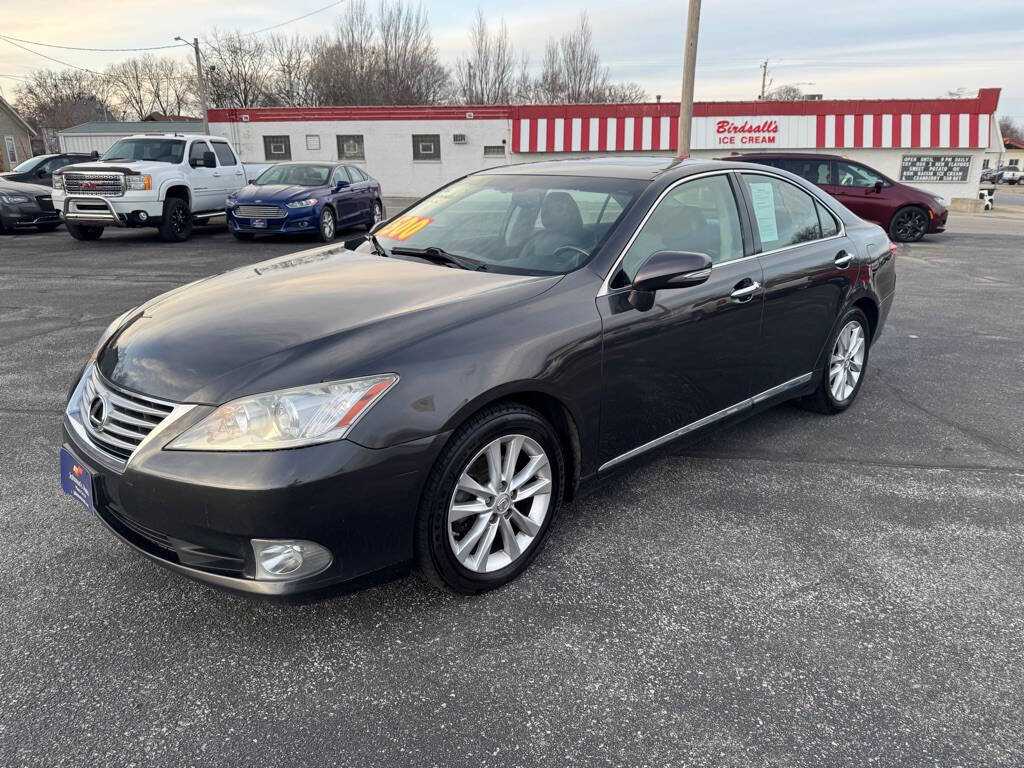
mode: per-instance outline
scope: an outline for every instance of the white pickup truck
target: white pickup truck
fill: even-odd
[[[240,189],[270,165],[243,165],[227,140],[216,136],[160,133],[128,136],[119,140],[96,161],[66,166],[53,175],[53,204],[65,222],[68,232],[78,240],[96,240],[107,226],[131,227],[156,226],[165,241],[184,241],[190,237],[194,223],[204,223],[214,216],[224,214],[226,198]]]

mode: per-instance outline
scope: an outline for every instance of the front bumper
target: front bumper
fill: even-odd
[[[948,217],[948,211],[946,208],[942,208],[940,212],[936,212],[929,210],[929,218],[930,220],[929,233],[939,233],[944,232]]]
[[[230,231],[257,234],[306,234],[318,232],[319,226],[319,220],[321,208],[314,206],[309,208],[297,209],[288,209],[285,217],[264,219],[266,227],[253,227],[254,219],[237,217],[232,209],[228,209],[227,214],[228,227]]]
[[[55,225],[60,223],[59,214],[50,206],[49,210],[44,210],[37,202],[33,201],[28,203],[0,203],[0,217],[5,227],[16,229],[31,228],[40,226]]]
[[[156,224],[162,215],[163,205],[159,200],[135,199],[128,195],[112,198],[96,195],[65,194],[58,197],[55,193],[54,202],[59,209],[61,219],[71,223],[90,224],[106,226],[110,225],[123,227],[136,226],[142,223],[138,219],[138,212],[145,212],[147,216],[146,223]]]
[[[162,448],[179,430],[177,425],[164,437],[142,446],[119,472],[73,429],[66,414],[62,432],[63,444],[94,476],[95,511],[105,527],[125,542],[159,564],[188,577],[223,588],[260,595],[290,595],[336,586],[359,587],[409,573],[413,555],[413,530],[423,481],[443,443],[444,435],[379,450],[365,448],[348,440],[291,450],[239,453],[168,451]],[[251,543],[253,539],[309,539],[331,550],[333,561],[324,572],[293,581],[257,581]],[[202,415],[193,413],[182,418],[183,429]]]

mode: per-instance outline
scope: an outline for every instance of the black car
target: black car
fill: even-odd
[[[560,506],[581,488],[661,448],[793,398],[824,414],[849,408],[863,383],[870,345],[878,339],[892,304],[895,286],[894,250],[882,229],[861,220],[818,188],[791,173],[749,164],[657,158],[613,158],[536,163],[492,169],[455,181],[378,227],[354,252],[332,245],[228,272],[170,292],[127,312],[108,327],[71,390],[63,423],[62,481],[113,533],[158,562],[192,578],[247,592],[281,595],[340,584],[349,588],[416,571],[434,583],[466,594],[494,588],[517,576],[538,553]]]
[[[70,164],[89,161],[93,156],[86,154],[65,154],[49,154],[35,156],[21,163],[11,171],[0,175],[0,180],[16,181],[43,185],[52,187],[52,176],[54,172]]]
[[[15,182],[0,177],[0,232],[34,228],[43,231],[49,231],[60,225],[61,221],[53,206],[50,188],[38,185]]]

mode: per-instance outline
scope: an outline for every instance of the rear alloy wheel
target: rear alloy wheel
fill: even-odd
[[[497,588],[518,576],[540,551],[561,500],[564,477],[564,463],[558,439],[548,422],[537,411],[515,404],[494,406],[474,417],[454,434],[427,481],[417,526],[416,549],[417,571],[430,582],[458,593],[471,594]]]
[[[907,207],[899,210],[894,216],[889,227],[891,238],[897,242],[917,242],[927,233],[929,226],[928,214],[922,209],[917,207]]]
[[[336,227],[335,218],[332,209],[326,205],[320,214],[318,236],[322,242],[332,242],[336,233]]]
[[[381,221],[384,216],[384,211],[383,206],[380,200],[375,200],[373,206],[371,220],[367,227],[371,228]]]
[[[825,362],[818,388],[814,394],[804,399],[801,404],[810,409],[821,413],[832,414],[846,410],[853,402],[862,384],[868,359],[870,340],[870,329],[865,315],[860,309],[852,308],[844,316],[839,325],[839,330],[832,340],[829,354]]]
[[[74,238],[78,240],[89,241],[99,239],[103,233],[104,227],[95,225],[83,225],[67,223],[66,228],[69,234]]]

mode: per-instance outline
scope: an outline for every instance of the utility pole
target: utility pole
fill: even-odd
[[[685,157],[689,155],[690,151],[693,109],[695,72],[701,0],[689,0],[684,57],[684,68],[678,132],[678,142],[677,153],[679,157]]]
[[[197,82],[199,91],[202,113],[203,127],[204,135],[209,133],[207,110],[207,101],[205,83],[202,66],[198,38],[193,38],[193,43],[191,43],[179,36],[174,39],[194,48],[197,73]]]
[[[762,74],[761,87],[759,99],[763,100],[765,99],[768,85],[767,81],[768,65],[768,58],[761,64]]]

